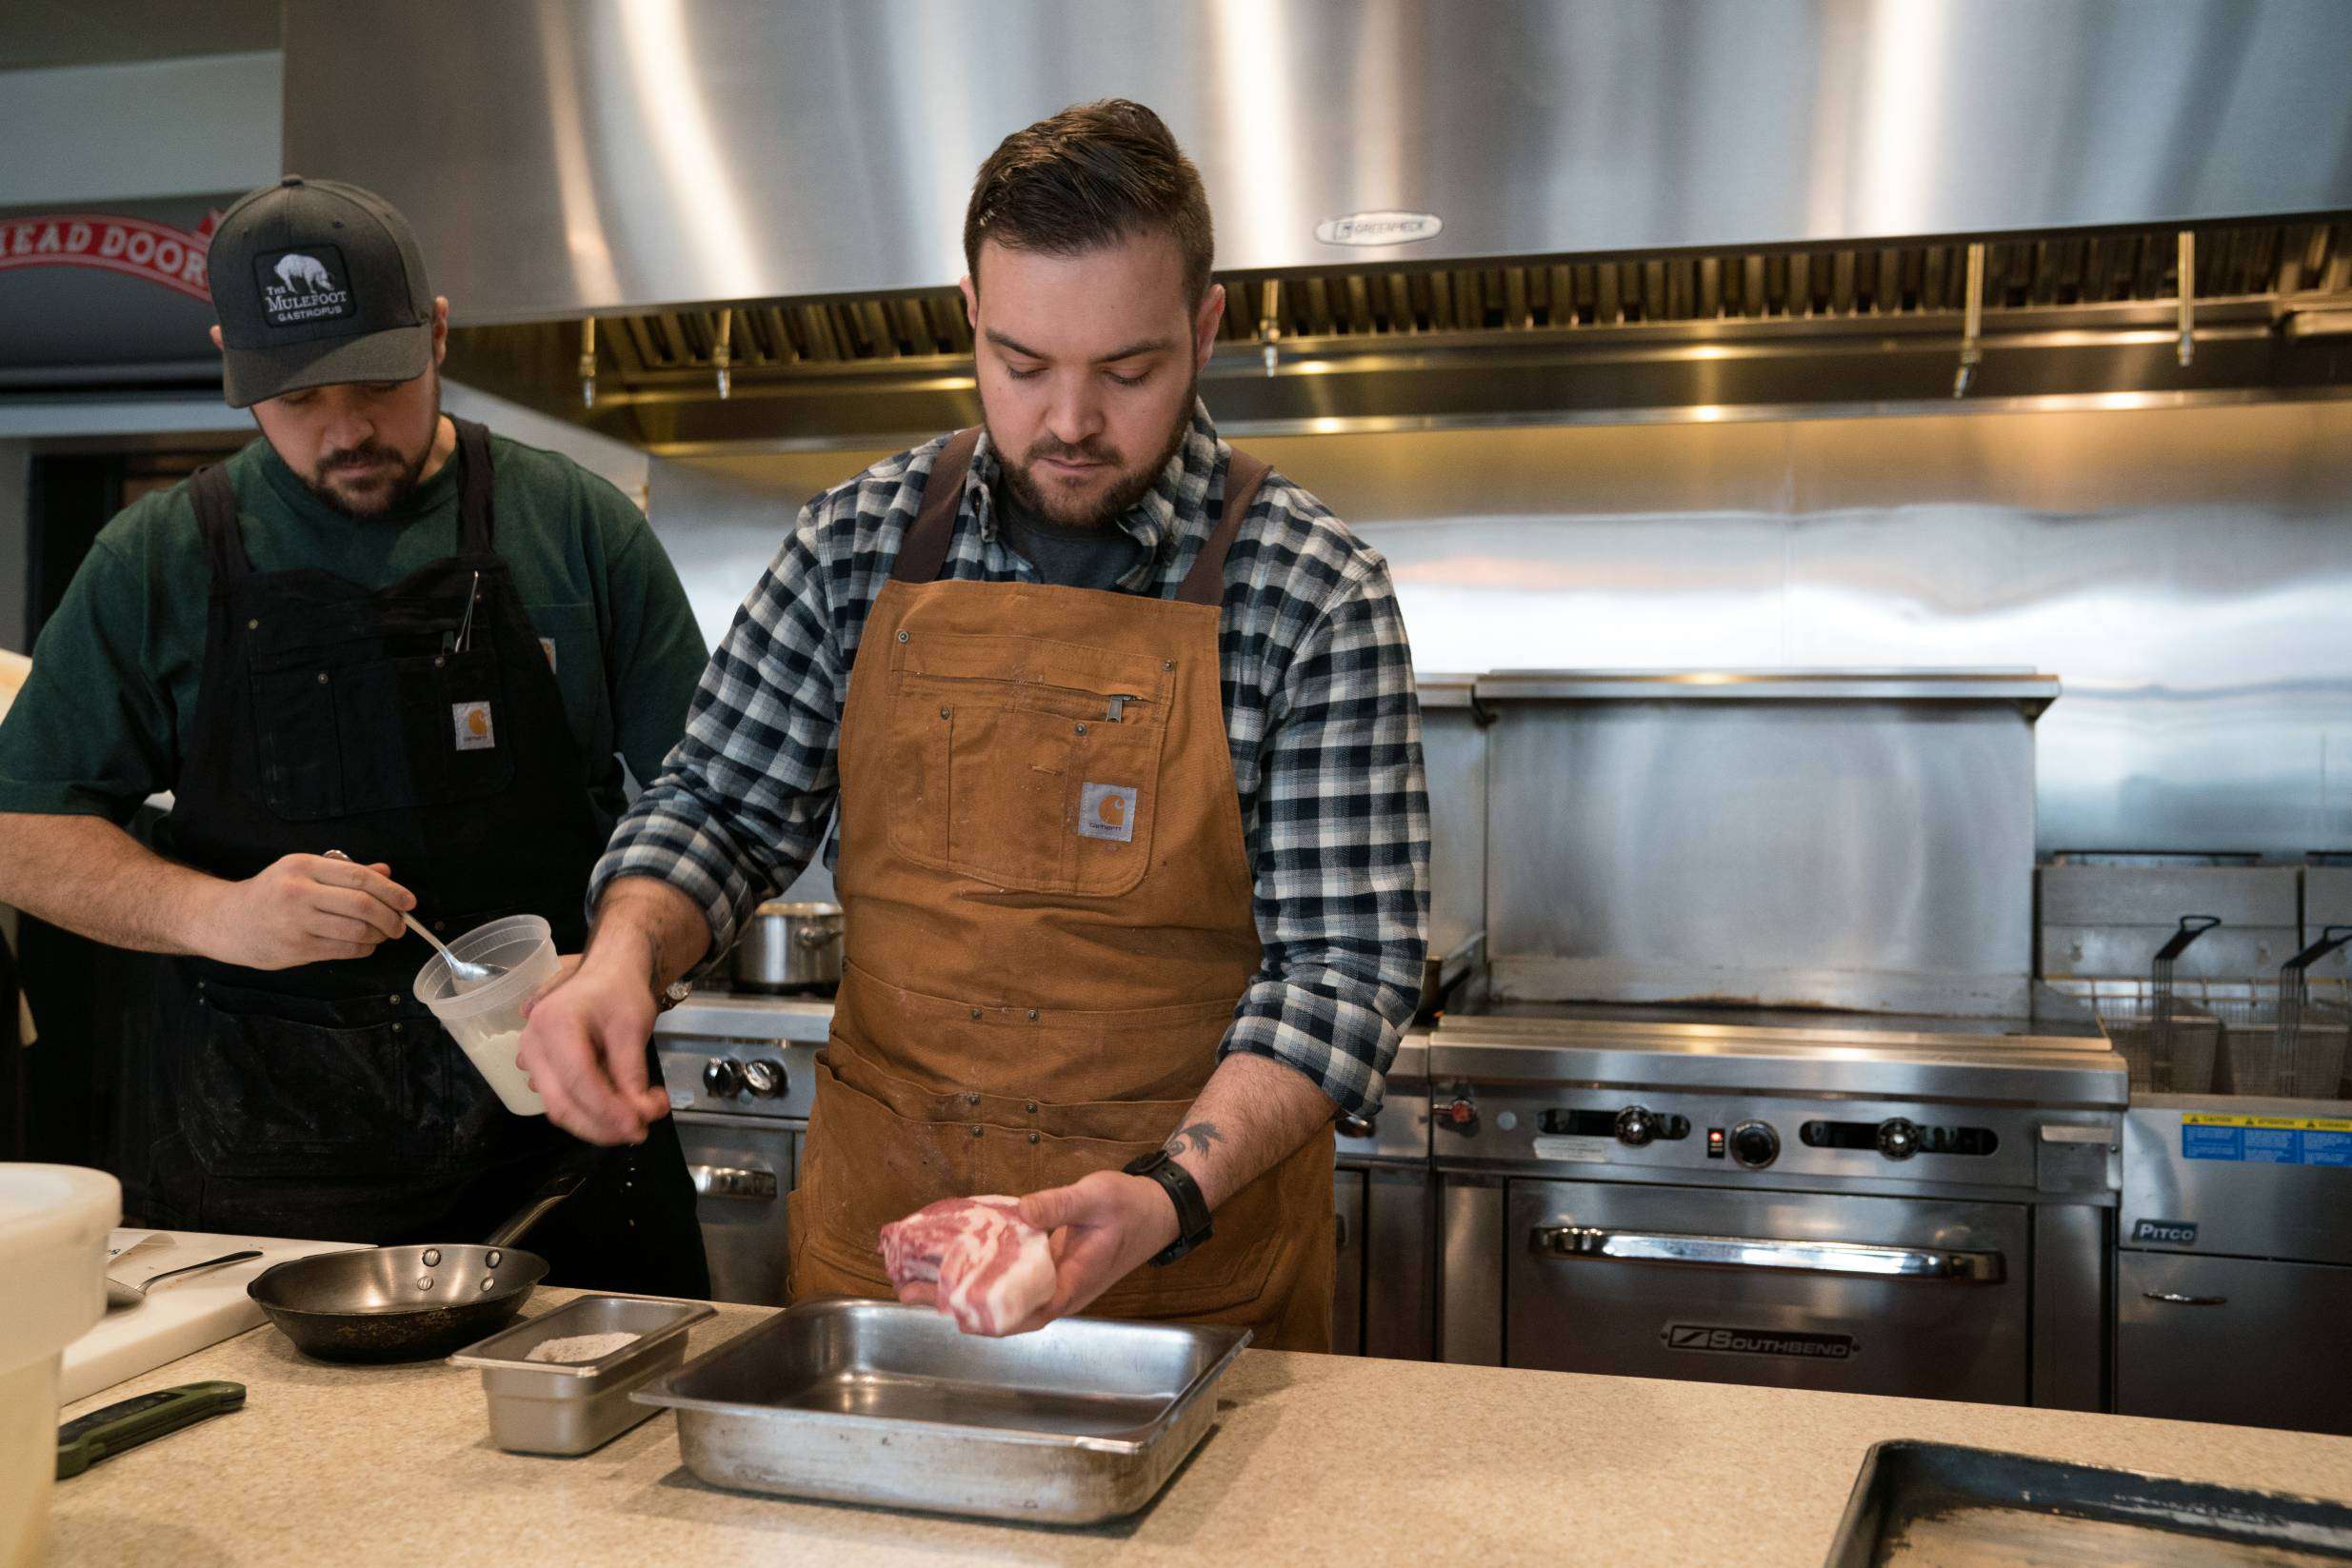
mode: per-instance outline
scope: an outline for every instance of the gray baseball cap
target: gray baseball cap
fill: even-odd
[[[290,176],[241,197],[223,216],[209,243],[210,293],[223,336],[227,403],[239,408],[292,391],[334,383],[409,381],[431,367],[433,302],[420,249],[405,218],[384,199],[349,184]]]

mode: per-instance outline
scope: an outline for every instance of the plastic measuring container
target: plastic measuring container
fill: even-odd
[[[448,943],[449,952],[461,961],[504,968],[505,974],[460,992],[442,955],[436,952],[418,973],[412,990],[440,1021],[509,1111],[522,1116],[545,1115],[546,1105],[515,1062],[515,1051],[526,1022],[521,1007],[540,986],[559,972],[559,959],[548,923],[536,915],[521,915],[491,922]]]
[[[120,1218],[120,1182],[107,1173],[73,1166],[0,1162],[0,1278],[8,1280],[5,1310],[0,1310],[0,1568],[30,1568],[42,1561],[56,1460],[59,1368],[63,1350],[105,1316],[107,1239]]]

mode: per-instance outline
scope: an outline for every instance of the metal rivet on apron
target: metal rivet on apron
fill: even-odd
[[[249,619],[248,625],[249,631],[258,629],[260,623],[258,619]]]
[[[317,680],[319,684],[328,684],[329,681],[329,676],[328,672],[324,671],[320,671],[317,676]]]
[[[967,1092],[965,1097],[967,1103],[975,1106],[979,1104],[982,1097],[978,1092]]]
[[[396,1034],[404,1032],[404,1025],[396,1021],[391,1026],[391,1032]]]
[[[1027,1112],[1033,1114],[1037,1112],[1039,1108],[1038,1102],[1032,1100],[1026,1102],[1026,1108]]]
[[[1174,667],[1174,660],[1167,660],[1163,662],[1163,667],[1164,671],[1172,671]]]
[[[1077,723],[1074,727],[1076,734],[1083,736],[1087,733],[1087,727],[1086,724],[1082,723]]]
[[[896,634],[898,643],[904,644],[909,642],[909,632],[902,627]]]
[[[397,995],[388,996],[388,1004],[396,1006],[401,1002],[401,998]]]
[[[982,1009],[976,1007],[969,1010],[969,1018],[974,1021],[980,1020],[983,1015]]]
[[[446,656],[440,655],[436,655],[433,661],[434,667],[439,668],[446,666]]]
[[[939,715],[941,719],[946,720],[951,718],[951,708],[943,706],[939,711]]]
[[[984,1129],[980,1124],[975,1124],[970,1127],[971,1136],[977,1139],[984,1136]]]
[[[1027,1133],[1027,1141],[1031,1144],[1037,1144],[1040,1141],[1040,1133],[1033,1130]]]
[[[1038,1009],[1031,1008],[1027,1011],[1027,1015],[1028,1020],[1034,1022],[1038,1020],[1040,1016]]]

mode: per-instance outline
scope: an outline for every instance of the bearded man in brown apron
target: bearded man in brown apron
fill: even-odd
[[[595,1141],[636,1141],[668,1107],[641,1067],[658,991],[728,948],[747,909],[798,874],[838,804],[837,881],[847,911],[844,978],[790,1221],[790,1295],[888,1296],[877,1227],[947,1196],[1007,1193],[1054,1239],[1056,1292],[1025,1329],[1069,1312],[1247,1324],[1274,1347],[1327,1348],[1333,1281],[1332,1120],[1371,1112],[1417,989],[1426,926],[1426,811],[1409,653],[1385,566],[1307,492],[1220,441],[1194,393],[1224,312],[1200,178],[1149,109],[1115,100],[1073,109],[1008,137],[979,172],[965,228],[984,424],[885,461],[809,505],[708,669],[681,746],[620,825],[591,884],[597,924],[581,969],[538,1005],[520,1053],[559,1124]]]

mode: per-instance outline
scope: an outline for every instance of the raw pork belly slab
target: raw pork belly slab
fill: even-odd
[[[939,1309],[952,1317],[964,1333],[998,1334],[1028,1318],[1053,1296],[1055,1274],[1046,1233],[1020,1219],[1018,1200],[1002,1195],[943,1200],[880,1229],[880,1249],[893,1285],[935,1281]]]

